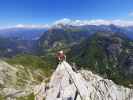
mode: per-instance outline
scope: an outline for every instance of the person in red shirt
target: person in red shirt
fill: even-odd
[[[66,61],[66,57],[63,51],[62,50],[58,52],[57,53],[57,57],[60,62],[64,61],[65,59]]]

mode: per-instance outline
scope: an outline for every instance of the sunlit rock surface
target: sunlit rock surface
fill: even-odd
[[[91,71],[87,71],[83,70],[79,72],[74,72],[71,67],[67,62],[64,61],[58,65],[56,70],[53,74],[47,88],[46,87],[44,92],[42,88],[42,90],[45,96],[45,99],[48,100],[133,100],[133,90],[128,88],[122,87],[124,86],[119,86],[115,84],[110,80],[106,79],[104,79],[101,77],[92,73]],[[43,88],[43,86],[45,87],[47,85],[41,85]],[[41,88],[40,91],[41,93]]]
[[[19,98],[23,98],[22,100],[25,100],[24,97],[27,98],[27,96],[33,93],[33,89],[36,85],[42,83],[40,82],[36,79],[35,80],[35,76],[37,76],[36,72],[33,71],[35,70],[29,69],[28,65],[27,67],[25,67],[21,65],[11,65],[2,60],[0,60],[0,100],[20,100]],[[41,76],[43,76],[42,74]],[[39,72],[38,73],[39,75]]]

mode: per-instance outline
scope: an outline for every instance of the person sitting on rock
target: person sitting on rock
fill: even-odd
[[[64,61],[65,59],[66,61],[66,57],[63,51],[62,50],[58,52],[57,53],[57,57],[60,62]]]

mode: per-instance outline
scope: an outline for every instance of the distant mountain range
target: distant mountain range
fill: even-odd
[[[37,44],[38,44],[36,40],[14,40],[16,39],[12,40],[14,39],[0,37],[0,57],[9,57],[14,56],[18,54],[25,53],[31,54],[35,53],[35,52],[37,49]]]
[[[35,40],[39,39],[42,34],[48,29],[45,28],[9,28],[5,29],[0,29],[0,37],[2,37],[18,40]]]
[[[62,48],[62,49],[66,50],[65,48],[68,48],[74,46],[76,44],[80,44],[80,42],[81,42],[97,32],[105,31],[108,32],[116,33],[120,35],[121,34],[126,35],[123,37],[126,37],[132,40],[133,38],[133,28],[132,26],[128,27],[122,27],[114,25],[83,25],[75,26],[67,24],[57,24],[55,25],[48,29],[49,28],[16,28],[0,29],[0,44],[1,44],[0,48],[1,52],[2,50],[1,55],[12,55],[20,53],[20,51],[23,52],[33,53],[34,52],[39,50],[37,49],[40,49],[40,53],[48,51],[57,51]],[[70,49],[66,49],[68,50]],[[4,50],[4,54],[3,52]]]
[[[59,50],[63,50],[67,53],[67,57],[70,62],[74,62],[81,68],[89,69],[104,76],[105,77],[111,79],[116,82],[120,84],[125,84],[123,85],[129,86],[129,84],[132,84],[133,66],[133,40],[132,27],[118,27],[114,25],[108,25],[110,26],[102,25],[98,26],[94,25],[79,26],[75,26],[65,25],[60,24],[57,26],[52,28],[45,32],[39,40],[39,47],[40,47],[42,51],[47,51],[45,52],[41,52],[41,55],[46,55],[53,53],[55,57],[55,53]]]
[[[98,31],[108,31],[112,32],[123,33],[127,35],[130,39],[133,39],[133,26],[122,26],[124,27],[120,26],[111,24],[109,25],[103,25],[105,24],[101,25],[103,24],[99,25],[76,25],[57,23],[59,24],[56,24],[52,26],[50,27],[52,28],[42,28],[36,27],[38,28],[32,28],[28,27],[28,28],[23,27],[21,28],[22,27],[10,28],[0,29],[0,37],[13,38],[13,39],[24,40],[35,40],[39,39],[42,35],[44,35],[45,32],[54,29],[66,29],[64,30],[71,29],[71,30],[74,29],[72,30],[76,29],[86,31],[86,30],[90,33],[88,34],[93,33],[94,33]]]
[[[29,54],[33,53],[31,54],[35,53],[35,52],[37,48],[37,43],[38,45],[37,41],[47,29],[45,28],[9,28],[7,29],[0,29],[0,56],[4,57],[4,56],[8,57],[13,56],[17,54],[24,53],[31,53]]]
[[[102,75],[107,78],[111,79],[118,83],[122,83],[120,81],[124,80],[123,83],[123,84],[128,85],[126,84],[132,83],[133,67],[133,41],[129,40],[125,35],[125,34],[120,33],[122,34],[115,33],[103,31],[101,32],[97,32],[93,35],[91,36],[87,39],[82,42],[81,43],[81,44],[73,46],[67,55],[69,55],[68,59],[72,62],[74,62],[79,66],[83,67],[83,68],[91,70]]]
[[[58,24],[54,27],[59,28],[65,28],[70,29],[68,28],[73,29],[80,29],[87,30],[91,33],[94,33],[100,31],[107,31],[112,32],[123,33],[129,37],[131,39],[133,39],[133,26],[122,26],[124,27],[111,24],[109,25],[103,25],[105,24],[101,25],[83,25],[75,26],[64,24],[66,25],[62,24]]]
[[[56,51],[62,48],[63,49],[64,47],[64,49],[74,45],[80,43],[80,41],[84,40],[85,38],[90,36],[92,34],[87,30],[81,29],[65,28],[53,28],[51,29],[50,29],[44,33],[41,37],[38,42],[39,42],[39,48],[40,46],[41,50],[46,51]]]
[[[54,47],[54,51],[59,49],[62,48],[67,48],[68,46],[72,46],[76,44],[78,44],[85,39],[89,37],[97,32],[101,32],[103,31],[107,32],[111,33],[109,32],[115,33],[119,35],[123,35],[123,37],[127,37],[127,39],[129,39],[133,40],[133,27],[120,27],[113,25],[86,25],[76,26],[60,24],[56,24],[58,25],[54,26],[47,31],[42,35],[38,41],[39,47],[42,49],[40,50],[46,51],[53,50]]]

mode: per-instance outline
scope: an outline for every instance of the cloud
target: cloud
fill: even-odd
[[[59,24],[69,24],[73,22],[71,22],[72,20],[67,18],[63,18],[63,19],[58,20],[53,23],[54,25]]]
[[[18,24],[13,27],[20,28],[48,28],[51,27],[47,24],[40,25],[28,24]]]
[[[49,25],[50,24],[19,24],[10,26],[10,25],[4,27],[0,27],[0,29],[7,28],[46,28],[46,29],[57,26],[57,27],[61,27],[60,26],[59,24],[66,25],[78,26],[85,25],[108,25],[112,24],[117,26],[124,27],[133,26],[133,20],[128,21],[130,20],[119,20],[121,19],[113,20],[98,19],[86,20],[72,20],[67,18],[63,18],[63,19],[58,20]],[[133,13],[130,13],[131,16]]]
[[[59,20],[54,23],[53,25],[57,25],[60,24],[67,25],[65,24],[70,25],[76,26],[87,25],[108,25],[112,24],[123,27],[128,26],[133,26],[133,21],[122,20],[116,19],[118,20],[107,20],[101,19],[87,20],[73,20],[66,18]]]

